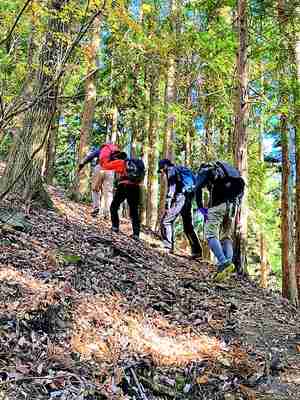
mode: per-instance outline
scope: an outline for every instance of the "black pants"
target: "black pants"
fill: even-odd
[[[139,236],[140,230],[140,219],[139,215],[140,197],[140,187],[137,185],[123,184],[119,184],[114,195],[110,208],[112,225],[114,228],[119,229],[119,219],[118,212],[121,204],[126,200],[127,200],[129,208],[130,216],[132,223],[133,234]]]
[[[176,195],[171,208],[167,210],[161,222],[161,231],[162,237],[164,241],[165,247],[173,250],[174,248],[175,237],[174,236],[174,222],[180,213],[182,217],[184,231],[188,239],[193,254],[198,254],[202,255],[202,250],[197,236],[194,230],[192,219],[192,215],[191,211],[192,205],[192,194],[187,193],[182,195],[181,193]]]

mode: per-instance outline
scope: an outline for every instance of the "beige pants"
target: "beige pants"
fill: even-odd
[[[113,195],[113,189],[114,171],[107,171],[101,170],[100,165],[97,165],[94,170],[92,178],[92,190],[93,204],[93,208],[99,208],[99,204],[101,200],[101,210],[104,216],[109,216],[110,212],[110,206],[112,201]]]
[[[208,220],[205,226],[205,235],[207,239],[213,238],[214,237],[221,240],[228,239],[232,239],[232,235],[234,226],[233,227],[234,221],[234,217],[228,217],[227,203],[223,203],[217,206],[209,208],[208,213]]]

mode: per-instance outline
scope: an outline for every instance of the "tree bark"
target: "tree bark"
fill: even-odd
[[[99,15],[94,21],[92,28],[92,32],[90,42],[87,46],[84,52],[86,57],[87,67],[87,77],[85,81],[85,96],[82,117],[82,124],[79,147],[79,160],[82,160],[89,150],[90,139],[95,111],[96,97],[96,76],[95,72],[97,67],[97,58],[100,42],[101,17]],[[77,198],[82,198],[88,195],[90,191],[90,172],[88,168],[83,168],[79,174],[78,187],[77,186],[78,194]]]
[[[289,284],[290,262],[289,239],[289,234],[290,230],[289,225],[290,220],[289,215],[289,181],[290,171],[289,148],[289,143],[287,125],[287,119],[285,115],[281,115],[281,132],[282,154],[282,186],[281,209],[281,227],[282,249],[282,296],[288,298],[289,296]]]
[[[157,167],[158,153],[156,148],[157,138],[157,118],[155,110],[155,106],[157,101],[158,80],[155,75],[155,71],[152,71],[151,77],[150,88],[150,103],[149,118],[148,141],[148,154],[147,159],[148,159],[147,182],[147,196],[146,219],[146,225],[150,228],[154,230],[157,218],[158,206],[158,186]]]
[[[39,55],[39,64],[35,74],[32,86],[34,96],[39,97],[34,106],[25,114],[24,125],[12,147],[1,185],[5,192],[11,188],[11,191],[19,195],[26,200],[36,199],[46,206],[49,205],[50,200],[44,187],[41,175],[47,149],[47,141],[51,127],[52,121],[56,111],[57,94],[59,83],[53,84],[53,78],[62,55],[62,50],[64,46],[63,40],[60,39],[65,27],[64,22],[59,18],[59,13],[63,8],[67,0],[59,2],[56,0],[51,0],[48,7],[49,13],[47,30]],[[51,89],[45,94],[39,94],[51,85]]]
[[[298,302],[297,302],[299,306],[300,302],[300,93],[300,35],[299,31],[295,33],[295,60],[297,75],[297,81],[295,95],[295,123],[296,157],[296,202],[295,206],[296,210],[296,238],[295,242],[296,246],[295,270],[297,286]],[[300,15],[300,7],[296,7],[296,16],[299,17]]]
[[[173,162],[175,161],[174,147],[175,141],[175,121],[176,117],[171,107],[176,103],[177,98],[176,81],[176,66],[175,55],[176,49],[174,49],[174,54],[171,54],[170,56],[167,74],[166,90],[165,95],[165,107],[167,111],[167,115],[165,127],[165,131],[163,143],[163,158],[166,158]],[[165,201],[167,189],[167,182],[162,173],[160,184],[160,199],[159,203],[158,224],[162,216],[165,211]],[[176,33],[176,17],[177,7],[176,0],[170,0],[169,6],[170,10],[170,18],[172,22],[172,31]]]
[[[44,178],[47,184],[52,184],[53,182],[55,171],[56,144],[57,140],[59,125],[60,114],[58,110],[53,121],[53,122],[47,143],[46,158],[43,166],[42,175]]]
[[[235,253],[237,270],[242,273],[247,272],[247,221],[248,217],[247,200],[247,189],[248,167],[247,159],[248,137],[247,133],[248,111],[248,93],[247,89],[248,81],[248,60],[247,51],[248,37],[247,14],[247,0],[238,0],[237,20],[238,26],[238,42],[237,65],[237,86],[236,91],[235,114],[234,139],[234,154],[235,164],[246,182],[246,186],[242,205],[237,218],[236,245]]]
[[[297,204],[297,188],[299,179],[296,175],[296,198],[294,201],[294,185],[291,168],[291,155],[293,144],[293,139],[288,125],[287,116],[282,113],[281,120],[282,154],[282,217],[282,224],[281,228],[282,242],[282,295],[287,298],[294,304],[298,305],[297,280],[297,256],[298,251],[297,244],[298,229]],[[286,57],[291,63],[296,61],[294,45],[290,35],[286,33],[286,27],[289,21],[288,13],[286,11],[286,4],[285,0],[278,0],[277,6],[279,27],[282,37],[284,38],[281,50],[282,54],[280,67],[281,73],[287,74]],[[288,105],[288,98],[287,89],[283,83],[280,83],[280,96],[283,105]],[[296,142],[296,171],[298,168],[297,141],[297,126],[295,136]],[[299,91],[295,90],[295,105],[297,103],[296,99]],[[296,105],[295,116],[297,121],[297,105]],[[296,227],[294,221],[294,211],[296,218]],[[296,75],[293,79],[297,80]]]

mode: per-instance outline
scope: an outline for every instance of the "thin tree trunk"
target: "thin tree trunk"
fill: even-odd
[[[53,78],[62,55],[64,44],[63,40],[59,39],[64,31],[64,24],[58,15],[66,3],[66,1],[59,2],[52,0],[49,5],[49,11],[48,28],[41,47],[39,57],[39,65],[35,74],[32,86],[34,95],[39,97],[36,103],[25,115],[23,128],[13,146],[10,154],[1,185],[4,190],[4,192],[11,188],[11,191],[20,195],[23,199],[30,200],[34,198],[38,200],[47,207],[51,202],[44,187],[41,175],[47,149],[47,141],[51,128],[52,120],[56,111],[56,105],[59,82],[53,84]],[[46,88],[52,85],[51,89],[45,94],[40,96],[39,94],[46,89]]]
[[[260,287],[265,288],[269,287],[268,286],[269,274],[269,270],[267,260],[266,242],[265,235],[263,227],[263,224],[261,224],[259,234],[260,259]],[[264,118],[262,109],[261,108],[259,119],[259,159],[262,166],[264,165],[264,155],[263,144],[264,122]],[[264,82],[262,69],[260,71],[262,75],[261,83],[261,87],[263,87]],[[260,201],[263,201],[263,197],[264,195],[263,191],[263,187],[260,196]]]
[[[290,262],[289,239],[289,219],[289,182],[290,170],[289,149],[289,145],[287,125],[287,120],[285,115],[281,115],[281,131],[282,153],[282,186],[281,209],[281,227],[282,249],[282,295],[287,298],[289,293],[289,284]]]
[[[247,49],[248,37],[247,14],[247,0],[238,0],[238,12],[237,16],[238,24],[238,37],[239,41],[237,59],[237,85],[235,111],[234,142],[235,146],[234,153],[235,163],[246,183],[246,187],[242,205],[238,217],[238,229],[236,233],[236,266],[239,272],[243,273],[247,271],[247,259],[246,255],[247,247],[247,221],[248,217],[247,200],[247,187],[248,169],[247,156],[248,140],[247,133],[248,111],[248,94],[247,90],[248,80],[248,64]]]
[[[52,184],[55,172],[55,167],[56,145],[58,133],[59,125],[60,114],[61,113],[57,112],[52,125],[47,144],[46,158],[45,161],[43,168],[42,175],[44,178],[47,184]]]
[[[79,160],[82,160],[89,150],[89,146],[95,110],[96,98],[96,77],[95,73],[97,66],[97,58],[100,42],[101,17],[97,17],[94,22],[92,28],[92,34],[90,42],[84,51],[87,63],[87,77],[85,81],[85,98],[83,107],[82,120],[79,148]],[[90,191],[90,172],[88,168],[85,168],[80,171],[77,190],[78,190],[78,197],[81,198],[88,195]]]
[[[152,75],[150,85],[150,107],[149,118],[148,141],[148,156],[147,185],[147,196],[146,219],[146,223],[148,227],[154,230],[157,218],[158,206],[158,188],[157,165],[158,156],[156,147],[157,137],[157,116],[155,111],[155,107],[157,100],[158,80],[155,76],[155,71]]]
[[[193,123],[192,118],[191,120],[188,127],[187,126],[185,141],[185,164],[187,167],[191,167],[192,163],[192,139],[194,127],[193,128]],[[188,87],[186,94],[186,105],[188,113],[192,113],[192,100],[191,87]]]

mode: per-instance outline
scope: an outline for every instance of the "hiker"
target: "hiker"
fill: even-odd
[[[145,174],[145,167],[143,161],[139,159],[130,159],[125,152],[115,151],[109,157],[103,158],[100,164],[104,170],[111,170],[119,174],[117,186],[110,208],[112,227],[112,232],[119,233],[119,217],[118,212],[121,204],[127,199],[132,226],[133,233],[132,238],[138,240],[140,235],[140,215],[139,211],[141,195],[141,186],[143,182]]]
[[[234,272],[235,267],[233,263],[233,249],[232,238],[235,216],[239,205],[243,195],[245,183],[237,169],[222,160],[201,165],[197,175],[196,190],[196,200],[199,211],[202,213],[206,222],[204,230],[208,245],[217,259],[217,271],[214,277],[215,281],[219,282],[227,278],[230,274]],[[202,189],[207,188],[210,194],[208,208],[204,208],[202,197]]]
[[[100,196],[101,192],[101,198],[105,192],[106,194],[107,201],[103,208],[103,216],[107,218],[109,212],[109,208],[112,200],[113,194],[112,195],[113,190],[112,186],[113,176],[113,171],[105,171],[101,168],[100,163],[100,157],[105,157],[107,152],[108,151],[113,152],[119,149],[117,145],[111,144],[104,144],[88,153],[86,157],[79,163],[78,171],[80,172],[85,165],[89,163],[93,163],[96,158],[97,161],[93,171],[92,180],[92,209],[91,216],[95,217],[99,214]]]
[[[191,249],[192,258],[198,258],[202,257],[202,250],[197,236],[194,230],[192,218],[192,200],[194,196],[195,178],[191,170],[185,167],[180,166],[176,166],[168,159],[163,159],[159,161],[158,168],[158,173],[163,173],[166,175],[168,186],[168,191],[166,199],[165,213],[161,221],[161,233],[165,249],[170,253],[174,252],[175,237],[174,232],[174,223],[179,214],[182,216],[184,232],[188,239]]]

